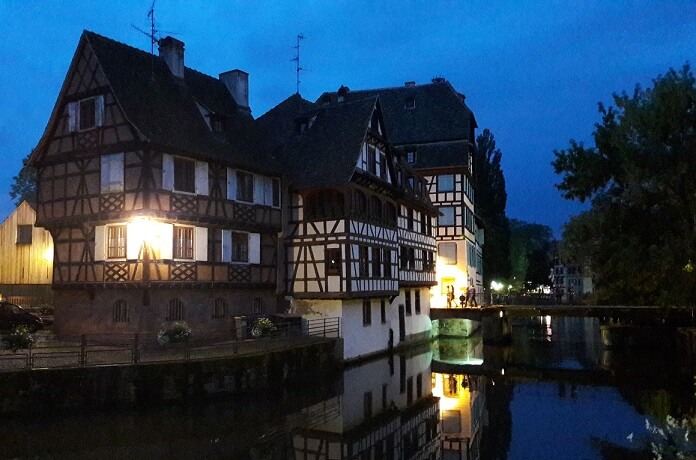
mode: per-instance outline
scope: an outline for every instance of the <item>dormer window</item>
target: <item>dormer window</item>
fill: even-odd
[[[224,120],[222,117],[211,115],[210,118],[210,123],[211,131],[215,133],[222,133],[223,131],[224,124]]]
[[[409,151],[407,152],[406,153],[406,161],[410,164],[411,164],[415,163],[416,159],[416,152],[414,151]]]
[[[405,99],[404,108],[407,109],[414,109],[416,104],[415,102],[415,98],[411,97]]]

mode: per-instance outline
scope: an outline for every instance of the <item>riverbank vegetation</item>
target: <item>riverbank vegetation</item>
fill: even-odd
[[[595,280],[595,301],[602,304],[667,305],[693,305],[696,300],[696,158],[696,81],[688,63],[679,70],[670,69],[665,75],[658,76],[649,88],[636,87],[631,96],[625,92],[613,95],[614,106],[598,105],[602,121],[595,125],[593,148],[571,140],[569,148],[553,152],[556,158],[552,165],[561,179],[557,186],[566,199],[591,202],[591,209],[572,218],[564,230],[561,252],[564,258],[591,267]]]

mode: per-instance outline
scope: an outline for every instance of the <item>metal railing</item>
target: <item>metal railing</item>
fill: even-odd
[[[253,331],[255,321],[248,321],[228,338],[207,339],[203,338],[185,342],[160,345],[152,335],[145,336],[141,334],[118,334],[84,335],[70,339],[59,340],[47,338],[26,349],[21,349],[16,352],[9,350],[0,350],[0,372],[37,369],[87,367],[162,362],[172,362],[226,358],[240,355],[261,354],[273,351],[292,348],[329,339],[340,337],[340,318],[321,318],[296,322],[275,324],[274,330],[264,331],[260,335]]]

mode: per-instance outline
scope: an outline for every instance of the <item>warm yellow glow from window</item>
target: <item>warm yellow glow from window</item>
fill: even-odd
[[[134,242],[138,247],[144,244],[148,245],[153,249],[159,249],[161,237],[159,229],[159,223],[146,217],[138,217],[128,224],[129,227],[128,238],[135,238]]]
[[[49,247],[45,249],[43,256],[45,260],[45,261],[50,262],[53,260],[54,253],[53,252],[53,248],[51,247]]]

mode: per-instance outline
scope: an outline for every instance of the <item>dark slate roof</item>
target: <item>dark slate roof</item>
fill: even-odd
[[[268,134],[275,139],[281,139],[282,134],[288,134],[287,141],[277,149],[276,155],[284,159],[283,163],[290,178],[290,185],[299,188],[315,188],[330,187],[349,183],[355,170],[362,146],[372,115],[377,103],[378,97],[371,97],[346,103],[315,108],[309,112],[301,113],[294,111],[300,107],[308,105],[292,96],[260,118],[268,130]],[[299,135],[295,129],[295,120],[300,116],[308,119],[316,116],[310,128]],[[271,120],[275,120],[277,124],[271,125]],[[289,118],[283,119],[283,115]]]
[[[200,159],[216,161],[232,166],[273,174],[279,172],[271,156],[267,154],[252,118],[247,114],[237,111],[237,106],[223,82],[186,67],[183,80],[172,75],[164,60],[159,57],[89,31],[83,31],[80,44],[86,43],[93,50],[102,69],[124,114],[146,141],[162,148],[171,148],[173,153],[183,153]],[[215,134],[211,132],[198,109],[197,101],[213,112],[225,117],[224,134]]]
[[[395,145],[435,142],[469,138],[472,124],[476,128],[476,122],[472,112],[466,105],[463,96],[455,91],[449,82],[443,81],[409,87],[396,87],[367,90],[350,91],[345,94],[345,100],[349,101],[379,95],[390,141]],[[327,100],[333,102],[337,101],[337,93],[325,93],[317,99],[319,104]],[[409,109],[405,108],[406,99],[414,99],[416,108]]]
[[[406,145],[399,147],[403,152],[412,151],[416,152],[415,161],[411,167],[418,169],[456,167],[465,167],[468,163],[468,153],[469,147],[467,141],[461,139],[461,141],[431,143],[414,145]]]
[[[317,107],[314,103],[306,100],[296,93],[277,105],[266,113],[257,119],[256,123],[259,129],[263,134],[269,148],[274,150],[284,143],[294,135],[296,131],[296,119],[313,110]]]

